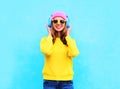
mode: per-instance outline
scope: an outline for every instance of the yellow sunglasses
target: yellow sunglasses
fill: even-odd
[[[52,22],[56,24],[56,23],[60,22],[59,23],[63,24],[67,21],[63,20],[52,20]]]

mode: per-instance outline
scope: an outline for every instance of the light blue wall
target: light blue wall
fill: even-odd
[[[61,0],[6,0],[2,0],[0,3],[0,89],[42,89],[42,75],[41,73],[44,61],[43,58],[44,58],[43,54],[39,51],[39,42],[42,37],[48,35],[46,30],[45,25],[51,13],[57,10],[65,11],[68,15],[71,21],[73,29],[72,30],[71,35],[76,41],[81,54],[77,57],[73,59],[74,69],[75,74],[74,77],[74,83],[75,89],[120,89],[120,9],[120,5],[119,7],[120,1],[118,0]]]

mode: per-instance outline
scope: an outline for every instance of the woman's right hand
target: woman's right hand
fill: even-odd
[[[51,29],[48,25],[47,23],[46,26],[49,36],[50,35],[51,37]]]

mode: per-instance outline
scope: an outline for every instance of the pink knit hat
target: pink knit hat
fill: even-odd
[[[68,17],[64,12],[60,11],[57,11],[53,13],[50,18],[51,20],[55,18],[56,17],[61,17],[66,20],[68,19]]]

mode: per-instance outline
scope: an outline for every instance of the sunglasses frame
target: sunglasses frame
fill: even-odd
[[[57,24],[58,22],[62,24],[66,23],[66,21],[64,20],[55,19],[51,21],[55,24]]]

